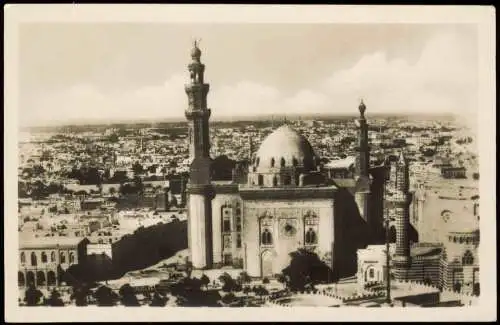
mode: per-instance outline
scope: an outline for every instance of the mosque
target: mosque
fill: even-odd
[[[368,139],[368,125],[365,116],[366,107],[362,101],[359,107],[359,118],[355,121],[358,128],[358,151],[352,165],[328,169],[321,162],[314,149],[306,138],[286,123],[275,130],[264,140],[245,168],[232,170],[232,180],[218,181],[213,176],[213,161],[210,156],[209,129],[210,110],[206,99],[210,85],[204,81],[205,65],[200,62],[201,51],[195,41],[191,54],[192,61],[188,66],[191,80],[185,87],[189,102],[185,115],[189,123],[190,152],[192,161],[188,186],[188,240],[192,266],[197,269],[219,268],[226,266],[244,269],[251,277],[273,277],[289,264],[290,253],[302,247],[313,252],[330,268],[336,278],[356,274],[357,250],[372,244],[384,243],[383,201],[387,170],[385,166],[371,166]],[[408,200],[402,198],[400,220],[396,224],[398,231],[408,232]],[[403,247],[397,251],[403,254],[408,253],[407,236],[398,236],[398,241]],[[403,257],[399,262],[403,267],[407,262]]]

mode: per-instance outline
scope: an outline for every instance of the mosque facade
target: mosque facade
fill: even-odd
[[[351,166],[343,167],[345,171],[332,173],[321,162],[308,140],[291,126],[286,123],[273,131],[261,144],[259,149],[249,158],[245,168],[231,171],[233,176],[231,180],[219,181],[213,178],[212,161],[210,156],[209,129],[210,110],[207,106],[206,97],[210,86],[204,81],[205,66],[200,62],[201,52],[196,43],[191,52],[192,61],[188,67],[191,79],[185,88],[189,103],[185,115],[189,122],[191,163],[188,187],[188,240],[192,266],[197,269],[206,269],[230,266],[244,269],[251,277],[272,277],[280,273],[290,262],[290,254],[300,248],[312,251],[333,271],[334,276],[339,277],[356,274],[356,251],[370,244],[378,244],[384,241],[383,219],[383,196],[387,169],[383,166],[371,166],[368,139],[368,125],[365,115],[366,107],[362,102],[359,107],[360,117],[355,121],[358,129],[358,152]],[[400,222],[399,228],[404,229],[405,222]]]

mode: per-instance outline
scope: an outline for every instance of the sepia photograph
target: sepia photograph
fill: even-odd
[[[5,185],[5,307],[12,321],[93,321],[266,320],[418,320],[496,320],[496,226],[494,8],[473,6],[431,8],[423,6],[376,6],[110,5],[15,5],[6,5],[5,68]],[[246,307],[264,307],[256,312]]]

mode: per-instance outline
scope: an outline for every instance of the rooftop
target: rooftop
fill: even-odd
[[[82,242],[86,238],[78,237],[67,237],[56,236],[52,237],[28,237],[20,238],[19,245],[20,249],[30,249],[60,247],[75,247]]]
[[[352,156],[350,156],[343,159],[333,160],[327,163],[324,167],[328,169],[348,169],[354,166],[356,157]]]

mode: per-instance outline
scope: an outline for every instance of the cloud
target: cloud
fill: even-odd
[[[222,84],[216,88],[212,85],[208,97],[208,106],[213,109],[213,117],[232,116],[246,116],[256,114],[339,113],[355,112],[360,98],[364,99],[368,107],[368,112],[420,112],[424,113],[437,112],[461,112],[468,114],[477,110],[477,63],[476,48],[461,41],[459,34],[447,32],[439,34],[429,40],[415,63],[411,63],[399,58],[390,59],[383,51],[367,54],[360,58],[353,66],[332,72],[330,76],[291,93],[285,89],[245,79],[229,84]],[[182,118],[188,101],[183,87],[187,80],[187,71],[169,76],[163,84],[143,86],[132,91],[103,92],[88,84],[76,85],[57,92],[41,94],[32,99],[29,109],[30,113],[22,117],[23,122],[27,123],[84,118],[121,119],[147,119],[177,117]]]
[[[349,102],[361,97],[365,97],[371,111],[406,112],[451,112],[463,110],[470,111],[476,110],[475,99],[477,88],[475,75],[476,68],[474,59],[466,56],[467,49],[460,43],[457,35],[451,34],[441,34],[431,39],[423,50],[418,61],[413,65],[401,59],[389,60],[383,51],[364,56],[351,68],[335,73],[323,83],[322,92],[331,94],[336,108],[343,111]]]

